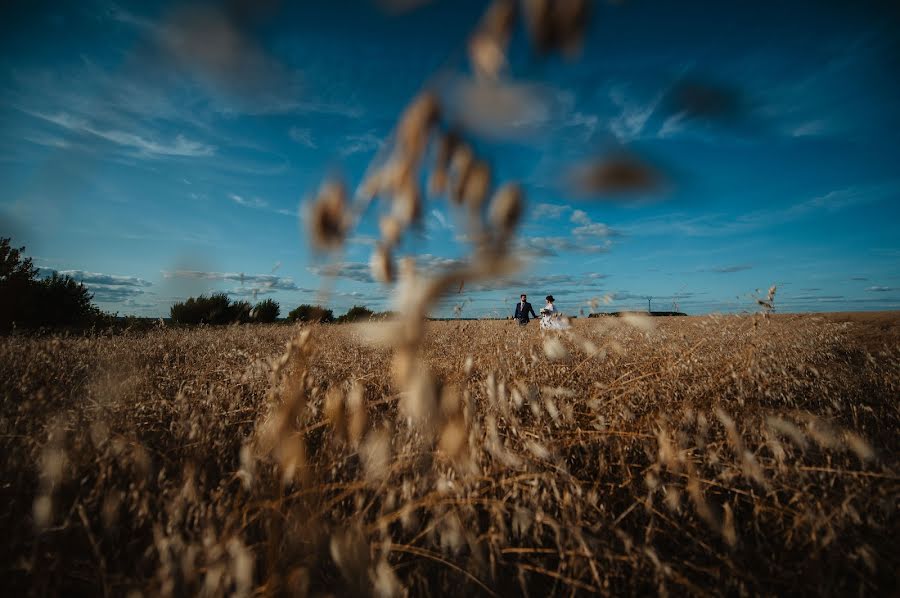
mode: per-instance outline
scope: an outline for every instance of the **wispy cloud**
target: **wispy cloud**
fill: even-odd
[[[872,185],[848,187],[823,194],[780,208],[758,210],[734,217],[728,217],[722,214],[713,214],[694,216],[676,213],[642,220],[620,228],[629,235],[644,236],[680,234],[686,236],[706,237],[725,236],[750,232],[770,226],[780,225],[818,214],[833,214],[857,206],[896,197],[900,191],[900,182],[892,181],[885,183]]]
[[[565,274],[533,275],[522,277],[512,277],[503,279],[503,283],[508,287],[513,287],[529,289],[538,289],[545,291],[561,287],[592,288],[598,288],[600,284],[607,276],[600,273],[585,273],[581,274]]]
[[[562,218],[567,213],[573,209],[570,206],[564,205],[545,203],[538,203],[531,212],[531,216],[536,219],[551,219],[556,220]]]
[[[590,218],[585,211],[579,209],[575,209],[571,216],[569,220],[573,223],[581,225],[590,225],[592,222]]]
[[[576,227],[572,230],[573,234],[579,237],[609,237],[613,232],[606,224],[600,223],[590,223],[582,226]]]
[[[340,153],[345,157],[359,153],[369,153],[381,148],[385,142],[371,131],[361,135],[348,135],[344,137],[344,145],[340,149]]]
[[[368,283],[376,282],[372,276],[370,264],[361,262],[340,262],[322,266],[316,265],[308,266],[307,270],[314,275],[324,277],[336,277],[345,278],[359,282]]]
[[[268,207],[268,202],[258,197],[248,198],[232,193],[227,196],[235,203],[242,206],[258,209],[263,209]]]
[[[540,237],[523,237],[520,241],[522,251],[541,257],[554,257],[566,253],[604,253],[609,251],[612,244],[609,239],[599,242],[591,242],[584,239],[577,239],[571,236],[544,236]]]
[[[230,293],[237,294],[264,294],[277,291],[309,291],[309,289],[303,289],[297,286],[292,278],[277,276],[273,274],[250,274],[230,272],[220,272],[189,270],[178,270],[174,271],[162,271],[163,277],[167,279],[176,279],[199,280],[226,282],[236,282],[240,285]]]
[[[892,287],[882,286],[871,286],[864,289],[869,292],[890,292],[896,290]]]
[[[686,127],[687,114],[683,112],[679,112],[666,118],[662,124],[657,134],[659,138],[664,139],[670,138],[683,131]]]
[[[636,101],[628,95],[625,87],[617,86],[609,90],[609,98],[615,106],[620,109],[620,113],[609,120],[609,126],[611,131],[621,143],[626,143],[641,137],[646,125],[664,97],[664,93],[659,93],[649,100],[644,102]]]
[[[85,120],[65,113],[47,114],[26,110],[25,112],[35,117],[57,125],[67,130],[80,134],[93,136],[121,146],[138,150],[140,154],[150,157],[199,157],[210,156],[216,153],[216,147],[197,141],[191,140],[179,133],[172,142],[165,142],[149,139],[129,132],[111,129],[103,129],[93,126]]]
[[[735,265],[729,265],[710,268],[708,271],[715,273],[734,273],[747,270],[752,269],[752,266],[747,264],[739,264]]]
[[[788,132],[791,137],[801,137],[820,136],[828,132],[828,123],[823,119],[804,122],[804,123],[791,127]]]
[[[144,35],[159,51],[151,58],[160,64],[147,64],[149,68],[170,70],[174,67],[189,74],[213,95],[223,92],[227,95],[219,98],[219,106],[224,113],[236,111],[253,114],[282,113],[294,111],[297,107],[300,88],[299,80],[294,73],[268,52],[258,36],[241,22],[236,14],[215,5],[195,4],[168,11],[164,19],[156,21],[118,7],[108,13],[114,21],[133,27]]]
[[[408,257],[414,257],[419,268],[427,272],[441,269],[445,269],[462,265],[464,262],[458,259],[434,255],[425,253],[425,254],[410,256]]]
[[[448,222],[444,214],[436,209],[432,209],[431,213],[433,221],[441,228],[445,230],[453,230],[454,228],[452,224]]]
[[[47,277],[55,273],[69,277],[87,287],[93,296],[94,301],[101,303],[122,303],[144,295],[148,292],[146,288],[152,286],[151,282],[136,276],[115,275],[74,269],[64,270],[57,270],[49,268],[40,268],[41,277]]]
[[[75,280],[87,284],[98,284],[137,287],[148,287],[153,285],[148,281],[138,277],[106,274],[81,270],[63,270],[58,273],[69,276]]]
[[[297,143],[312,149],[316,149],[318,147],[312,136],[311,130],[307,128],[302,128],[294,126],[289,129],[289,137]]]
[[[317,276],[342,278],[363,283],[372,283],[376,282],[372,274],[369,263],[346,261],[323,265],[313,265],[307,267],[307,271]],[[405,256],[401,255],[397,258],[410,257],[414,258],[418,268],[425,272],[432,272],[461,265],[463,262],[457,259],[425,253],[423,254]]]
[[[573,227],[571,233],[583,241],[585,237],[604,238],[614,235],[614,231],[607,225],[602,223],[594,222],[586,212],[577,208],[572,213],[569,221],[580,226]]]

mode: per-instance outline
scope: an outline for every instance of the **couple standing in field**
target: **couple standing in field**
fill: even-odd
[[[540,327],[543,330],[564,330],[569,328],[569,324],[567,319],[559,313],[554,304],[555,300],[551,294],[545,298],[547,303],[540,311]],[[532,306],[527,300],[527,294],[520,294],[520,301],[516,306],[514,316],[518,323],[523,326],[530,322],[529,314],[533,317],[537,319],[539,316],[535,314]]]

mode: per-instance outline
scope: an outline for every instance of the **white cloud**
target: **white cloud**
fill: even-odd
[[[566,126],[583,128],[583,134],[582,139],[585,141],[589,141],[594,135],[600,123],[599,116],[586,114],[579,112],[575,112],[566,122]]]
[[[579,240],[570,236],[546,236],[544,237],[522,237],[520,241],[523,250],[538,256],[548,257],[557,256],[563,253],[603,253],[609,251],[612,242],[607,239],[599,243],[588,242],[583,239]]]
[[[440,228],[447,230],[453,230],[453,225],[449,223],[443,213],[436,209],[432,209],[431,214],[433,218]]]
[[[896,197],[900,190],[900,180],[887,183],[847,188],[833,191],[784,207],[758,210],[733,217],[728,217],[722,214],[709,214],[687,218],[685,214],[675,213],[638,221],[625,229],[626,233],[633,235],[666,235],[677,234],[700,237],[723,236],[750,232],[769,226],[784,224],[812,215],[825,213],[832,214],[859,205]]]
[[[827,122],[821,119],[804,122],[789,129],[789,134],[793,137],[799,137],[820,136],[826,133],[828,129]]]
[[[571,206],[545,203],[540,203],[531,211],[531,215],[536,219],[558,219],[573,208],[569,207]]]
[[[314,140],[313,141],[311,130],[307,128],[291,127],[289,131],[289,135],[292,140],[311,149],[315,149],[318,147]]]
[[[146,287],[152,286],[152,283],[139,277],[115,275],[106,274],[81,270],[61,270],[59,274],[68,276],[87,285],[92,284],[114,285],[119,286]]]
[[[232,293],[241,294],[237,291],[247,290],[250,295],[255,290],[256,294],[278,291],[305,291],[309,289],[302,289],[295,284],[292,278],[278,276],[271,274],[251,274],[228,272],[218,272],[187,270],[177,270],[175,271],[162,271],[163,277],[167,279],[179,279],[238,282],[240,286]]]
[[[569,220],[573,223],[581,225],[590,225],[592,221],[585,211],[579,209],[575,209],[571,216]]]
[[[123,131],[111,129],[107,130],[98,128],[92,125],[85,120],[64,113],[52,114],[46,114],[38,112],[26,111],[30,115],[57,125],[63,128],[77,133],[91,135],[121,146],[137,149],[141,154],[151,157],[199,157],[210,156],[216,153],[217,147],[188,139],[180,134],[176,135],[174,141],[167,143],[145,138],[139,135]]]
[[[628,97],[624,87],[614,87],[609,92],[609,97],[613,104],[621,110],[619,115],[609,120],[610,130],[620,142],[626,143],[641,137],[645,126],[665,95],[661,92],[646,103],[637,102]]]
[[[592,223],[577,227],[572,230],[572,233],[577,236],[607,237],[611,235],[612,231],[606,224],[600,223]]]
[[[41,268],[40,275],[46,277],[55,273],[69,277],[85,286],[93,296],[93,300],[99,303],[121,303],[131,301],[135,298],[147,294],[146,288],[152,286],[150,282],[139,277],[107,274],[82,270],[65,270],[57,271],[53,269]]]
[[[685,129],[686,113],[680,112],[667,118],[663,123],[657,135],[662,139],[670,138]]]
[[[346,157],[358,153],[369,153],[381,148],[385,142],[371,132],[360,135],[348,135],[344,137],[345,144],[340,150],[341,154]]]
[[[227,196],[235,203],[242,206],[259,209],[268,208],[268,203],[264,200],[258,197],[248,198],[232,193]]]
[[[738,264],[736,265],[730,265],[710,268],[709,271],[716,273],[733,273],[752,269],[752,266],[748,264]]]
[[[314,265],[307,267],[307,270],[314,275],[325,277],[338,277],[345,278],[359,282],[371,283],[375,282],[371,272],[370,264],[361,262],[340,262],[323,266]]]
[[[577,237],[608,237],[612,235],[613,231],[606,224],[594,222],[586,212],[577,208],[573,212],[570,218],[570,222],[580,225],[572,229],[571,233]]]

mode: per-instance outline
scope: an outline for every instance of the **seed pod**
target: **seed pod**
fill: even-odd
[[[402,226],[407,226],[420,218],[422,209],[422,199],[420,190],[417,184],[411,179],[407,179],[397,190],[394,197],[393,206],[393,215]]]
[[[487,196],[490,189],[492,175],[490,168],[487,163],[481,160],[476,160],[468,171],[467,175],[463,181],[462,188],[462,198],[469,207],[475,209],[480,208]]]
[[[310,232],[314,246],[323,249],[334,249],[342,244],[348,224],[346,211],[347,203],[346,190],[342,182],[331,181],[323,184],[310,212]]]
[[[416,429],[427,436],[433,433],[433,427],[436,422],[438,384],[427,367],[422,362],[415,362],[412,369],[409,373],[408,384],[404,387],[404,392],[398,405],[399,410]]]
[[[358,446],[364,435],[368,424],[368,418],[366,410],[363,386],[359,382],[355,382],[352,387],[347,397],[348,421],[348,432],[350,441],[354,446]]]
[[[489,218],[491,223],[502,236],[507,237],[511,234],[521,218],[523,206],[522,189],[516,184],[507,184],[496,192],[491,202]]]
[[[436,155],[436,165],[446,168],[449,167],[457,149],[461,147],[463,143],[458,134],[452,131],[442,135],[438,143]]]
[[[416,98],[407,109],[400,121],[397,130],[397,138],[399,147],[407,154],[417,157],[421,155],[425,148],[428,134],[431,127],[438,122],[440,115],[440,106],[436,95],[431,92],[425,92]]]
[[[385,216],[380,219],[379,224],[382,242],[389,247],[396,245],[402,232],[402,226],[394,216]]]
[[[451,199],[457,203],[463,202],[463,193],[465,184],[475,159],[474,154],[468,145],[462,144],[455,148],[452,153],[450,163],[451,172],[453,176],[451,184]]]
[[[484,77],[495,79],[506,64],[505,47],[493,36],[480,32],[473,35],[469,40],[468,49],[470,60],[476,73]]]
[[[372,200],[384,191],[385,178],[383,170],[377,170],[366,177],[360,186],[359,190],[359,194],[367,200],[370,201]]]
[[[516,3],[511,0],[495,0],[485,13],[475,34],[470,38],[468,46],[470,60],[475,71],[480,75],[495,78],[506,63],[506,51],[515,21],[516,11]]]
[[[378,245],[372,255],[370,265],[373,277],[380,282],[387,284],[393,282],[395,276],[395,272],[392,257],[388,248]]]
[[[428,193],[433,196],[442,194],[446,191],[448,178],[446,168],[436,165],[432,171],[428,181]]]
[[[466,427],[465,422],[461,417],[454,417],[444,423],[441,429],[438,446],[445,453],[452,459],[458,459],[464,455],[467,439],[468,441],[468,431]]]
[[[346,433],[345,406],[344,398],[343,394],[339,388],[332,386],[328,391],[326,395],[324,407],[324,413],[327,419],[332,426],[336,438],[343,439]]]
[[[513,0],[495,0],[485,13],[479,25],[479,31],[480,31],[502,40],[508,40],[512,33],[512,29],[515,23],[515,19],[517,15],[516,4]]]

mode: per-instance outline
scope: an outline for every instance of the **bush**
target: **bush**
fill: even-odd
[[[199,324],[203,323],[215,325],[250,321],[251,306],[249,302],[243,301],[232,303],[226,293],[218,292],[208,296],[202,295],[196,298],[192,297],[183,302],[178,302],[170,307],[170,316],[175,323],[186,324]]]
[[[89,326],[95,319],[101,315],[101,311],[91,303],[92,295],[86,287],[67,276],[61,276],[55,271],[50,278],[37,281],[37,291],[33,307],[36,311],[34,319],[42,325],[55,326]]]
[[[271,323],[276,321],[280,313],[280,305],[272,299],[265,299],[257,304],[252,313],[254,321],[264,323]]]
[[[370,319],[374,313],[364,306],[358,306],[354,305],[343,315],[337,318],[337,323],[349,322],[353,322]]]
[[[230,305],[228,312],[228,319],[225,323],[239,322],[240,323],[246,323],[252,321],[252,305],[247,301],[239,301]]]
[[[321,307],[308,304],[302,304],[288,313],[288,321],[315,322],[320,322],[329,323],[335,320],[332,310]]]
[[[23,256],[24,247],[17,248],[11,247],[10,238],[0,238],[0,330],[8,331],[15,326],[33,328],[45,326],[62,327],[84,327],[106,323],[111,319],[92,303],[93,296],[85,286],[69,277],[54,272],[50,278],[38,279],[39,270],[33,266],[32,260]]]

